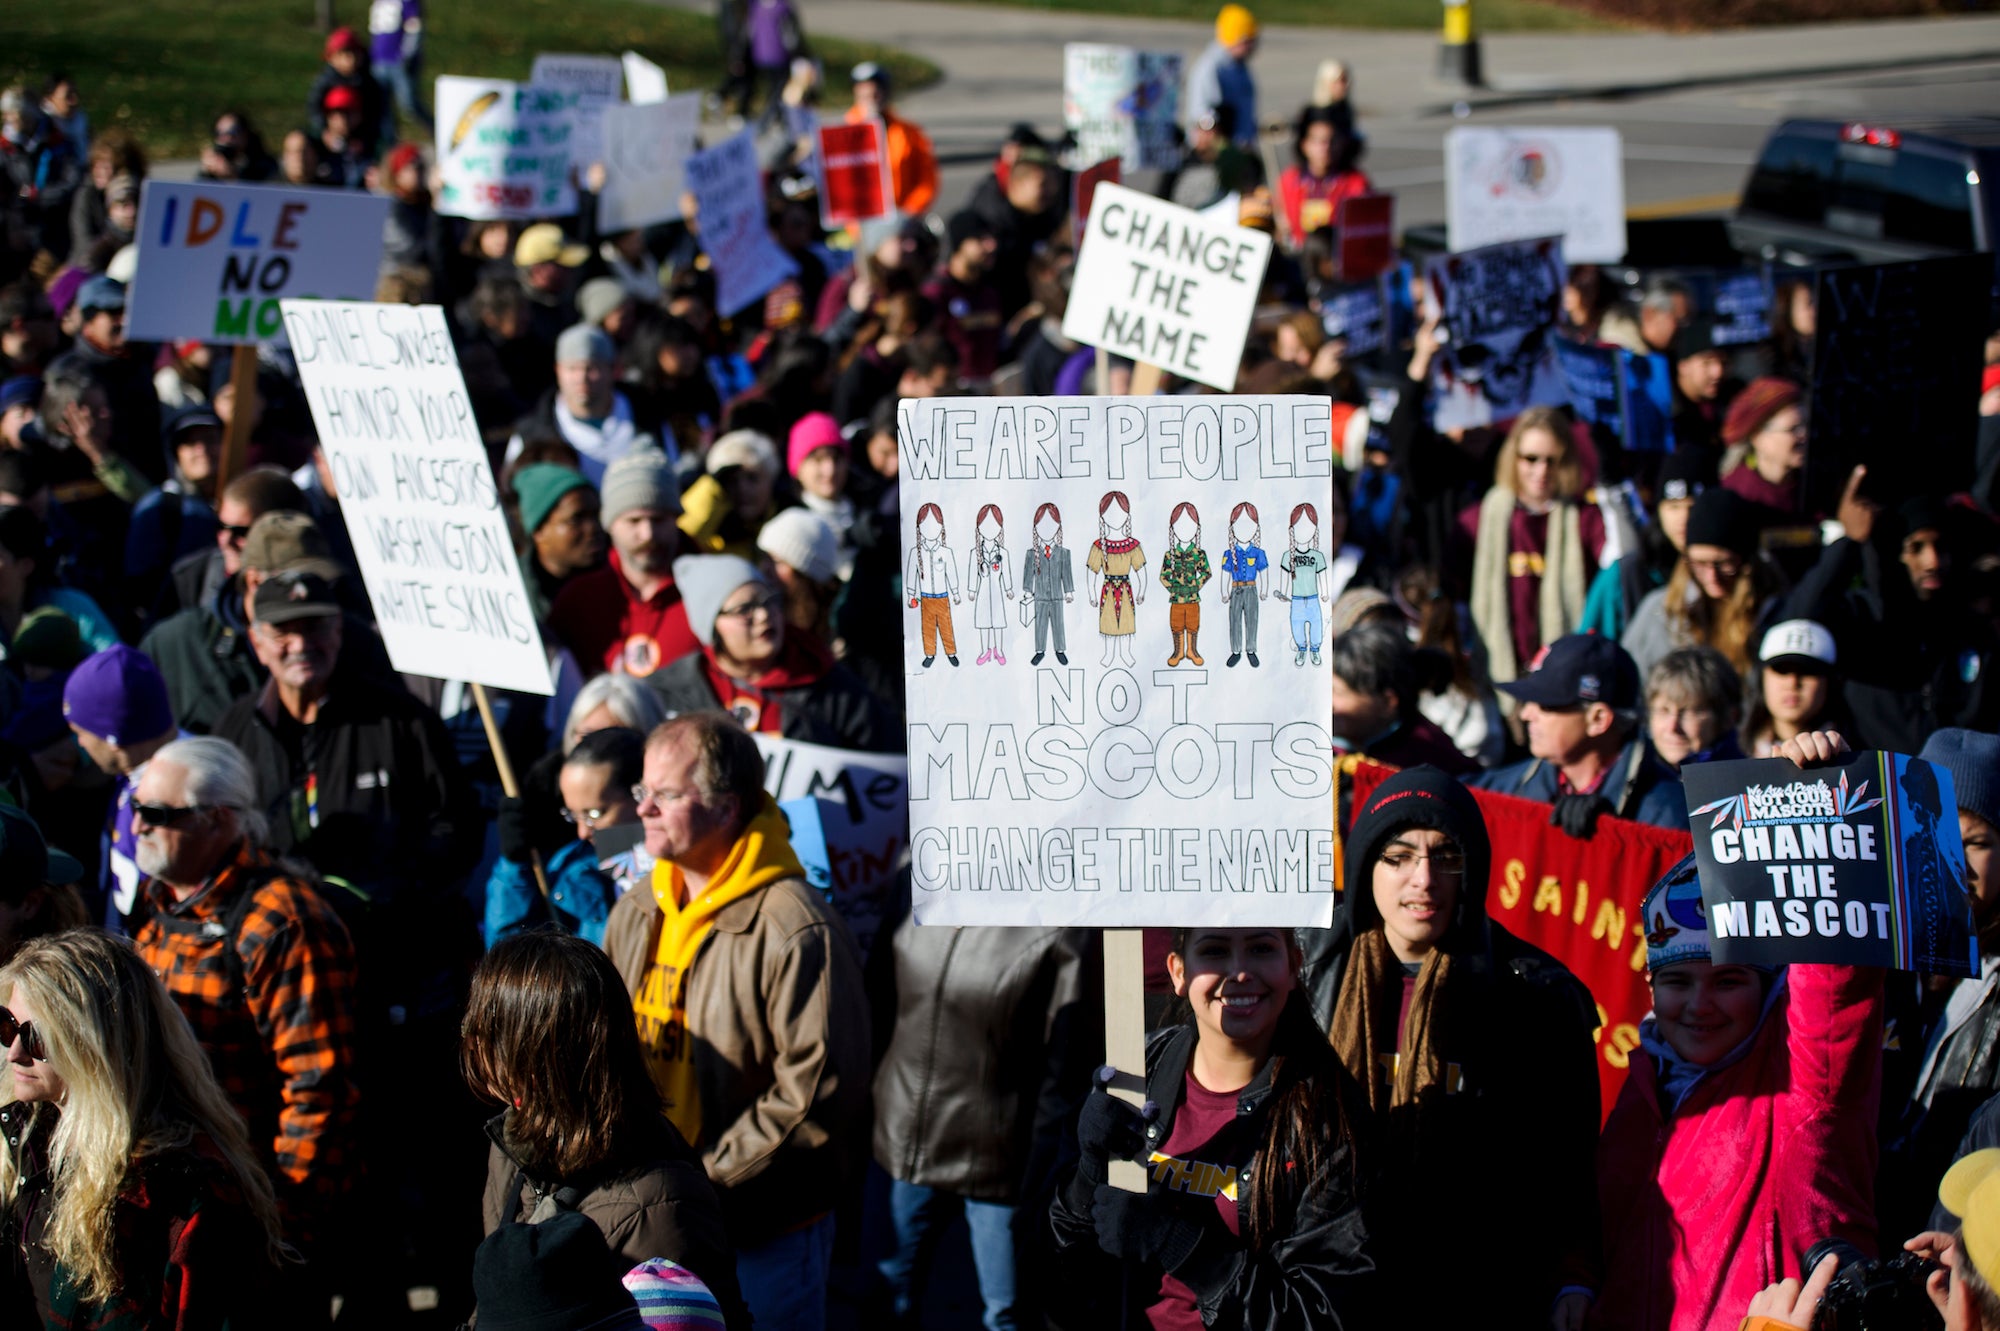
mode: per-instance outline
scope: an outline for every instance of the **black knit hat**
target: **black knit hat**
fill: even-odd
[[[1716,484],[1716,465],[1713,457],[1703,450],[1681,449],[1668,454],[1662,463],[1657,483],[1657,500],[1661,502],[1694,498]]]
[[[1747,560],[1754,557],[1758,549],[1760,528],[1755,508],[1732,491],[1718,487],[1704,492],[1697,499],[1690,513],[1686,531],[1686,546],[1691,547],[1698,544],[1719,547]]]
[[[1492,848],[1482,812],[1469,789],[1434,766],[1422,765],[1399,771],[1376,789],[1356,813],[1347,843],[1344,890],[1339,909],[1348,915],[1352,933],[1358,936],[1382,922],[1371,889],[1373,866],[1392,837],[1411,827],[1437,830],[1451,839],[1466,860],[1453,922],[1443,945],[1449,951],[1476,944],[1484,934],[1485,902]]]
[[[579,1212],[561,1211],[540,1224],[508,1223],[498,1228],[481,1243],[476,1253],[473,1274],[481,1331],[646,1331],[636,1304],[619,1280],[620,1263],[610,1251],[598,1226]]]

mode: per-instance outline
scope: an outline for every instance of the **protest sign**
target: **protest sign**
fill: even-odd
[[[549,667],[478,426],[473,416],[446,320],[439,307],[285,300],[282,313],[318,437],[333,473],[341,509],[390,660],[398,671],[546,695],[551,692]]]
[[[1566,263],[1616,263],[1624,257],[1627,247],[1620,133],[1614,128],[1518,128],[1459,126],[1446,133],[1446,198],[1449,248],[1458,251],[1552,235],[1561,236]]]
[[[1214,220],[1120,185],[1105,183],[1097,188],[1062,328],[1064,336],[1229,392],[1234,388],[1244,340],[1273,243],[1268,234]]]
[[[669,96],[667,76],[662,67],[637,53],[626,50],[621,57],[628,102],[634,105],[649,105],[666,101]]]
[[[1320,525],[1329,512],[1336,447],[1325,397],[1211,397],[904,400],[899,420],[912,881],[919,923],[1112,926],[1199,924],[1327,925],[1333,901],[1331,675],[1322,661],[1329,555]]]
[[[832,876],[832,900],[865,953],[878,934],[889,904],[889,893],[909,847],[908,762],[902,755],[879,755],[836,749],[760,733],[753,735],[766,759],[765,788],[780,802],[807,799],[819,800],[819,826]]]
[[[1771,291],[1764,272],[1757,268],[1717,274],[1714,279],[1710,308],[1713,324],[1713,340],[1717,346],[1736,346],[1759,342],[1770,336],[1769,322]]]
[[[443,76],[436,80],[435,99],[440,186],[438,211],[444,215],[478,220],[564,216],[577,210],[576,193],[571,176],[574,118],[569,96],[559,90],[506,81]]]
[[[540,87],[554,88],[566,94],[572,109],[573,133],[571,143],[571,157],[579,170],[603,159],[602,119],[606,109],[619,101],[623,68],[619,57],[545,53],[537,56],[531,69],[530,84]]]
[[[821,124],[817,130],[821,221],[830,230],[888,215],[895,211],[887,161],[885,131],[881,121],[870,119],[854,124]]]
[[[1553,344],[1569,395],[1569,404],[1578,419],[1588,425],[1602,427],[1629,449],[1625,403],[1626,389],[1621,349],[1607,345],[1581,342],[1565,337],[1557,337]]]
[[[700,119],[701,93],[689,93],[659,102],[640,105],[613,104],[605,109],[602,126],[606,180],[598,201],[598,227],[607,234],[680,218],[685,163],[696,149]]]
[[[1348,283],[1371,281],[1390,269],[1396,262],[1393,237],[1394,197],[1384,193],[1345,198],[1341,201],[1335,222],[1338,238],[1337,265],[1341,280]],[[1315,229],[1308,222],[1307,233]]]
[[[1147,52],[1119,46],[1072,43],[1065,46],[1064,79],[1064,121],[1074,140],[1072,165],[1083,166],[1111,156],[1120,159],[1124,171],[1171,170],[1180,165],[1181,153],[1177,126],[1183,62],[1179,52]]]
[[[1474,789],[1492,844],[1491,875],[1485,898],[1488,917],[1519,939],[1545,950],[1565,965],[1590,991],[1598,1009],[1597,1052],[1603,1113],[1609,1113],[1639,1043],[1639,1026],[1653,1003],[1645,969],[1646,946],[1640,908],[1646,893],[1690,848],[1688,833],[1602,817],[1592,838],[1574,839],[1549,823],[1549,806],[1496,792]],[[1359,808],[1394,768],[1364,761],[1355,769],[1352,807]]]
[[[1805,962],[1881,967],[1963,977],[1977,973],[1977,954],[1951,773],[1936,764],[1884,751],[1864,751],[1835,764],[1803,770],[1785,758],[1689,764],[1682,770],[1713,957],[1717,964],[1776,965]],[[1675,919],[1648,919],[1648,930],[1672,931]]]
[[[794,261],[777,245],[768,228],[762,182],[751,134],[747,128],[713,148],[691,154],[686,163],[686,182],[696,199],[700,242],[716,273],[718,314],[732,316],[798,270]]]
[[[1378,282],[1361,285],[1328,289],[1321,296],[1322,325],[1327,337],[1346,339],[1346,358],[1353,359],[1372,354],[1387,346],[1388,309]]]
[[[1642,355],[1621,348],[1619,355],[1626,389],[1625,402],[1627,431],[1626,448],[1634,452],[1671,452],[1677,446],[1672,422],[1674,407],[1673,363],[1666,354]]]
[[[132,341],[161,342],[189,339],[211,344],[241,344],[284,340],[281,298],[366,299],[372,295],[379,275],[388,198],[356,192],[148,180],[144,183],[136,234],[140,257],[128,299],[126,334]]]
[[[1112,156],[1071,174],[1071,215],[1073,244],[1080,247],[1098,186],[1105,183],[1118,184],[1121,180],[1121,164],[1118,158]]]
[[[1433,363],[1438,396],[1433,421],[1439,430],[1485,426],[1508,420],[1530,405],[1563,405],[1568,399],[1567,387],[1553,350],[1566,274],[1557,239],[1549,237],[1434,257],[1427,262],[1427,312],[1441,316],[1445,340]]]
[[[1991,257],[1970,255],[1913,262],[1823,270],[1818,275],[1804,511],[1832,513],[1853,466],[1868,466],[1868,494],[1892,508],[1913,494],[1943,495],[1965,490],[1973,479],[1979,388],[1993,271]]]

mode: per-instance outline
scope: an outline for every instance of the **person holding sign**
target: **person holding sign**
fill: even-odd
[[[854,66],[850,76],[855,101],[846,114],[844,123],[855,124],[871,119],[880,121],[884,127],[895,206],[900,214],[919,217],[929,211],[938,194],[938,168],[931,140],[920,127],[896,114],[891,105],[891,82],[888,70],[872,60]]]
[[[1877,1077],[1883,1018],[1883,972],[1875,968],[1801,963],[1778,969],[1714,963],[1695,856],[1690,853],[1649,892],[1640,912],[1655,1011],[1641,1026],[1641,1049],[1605,1126],[1599,1149],[1599,1189],[1604,1221],[1605,1278],[1588,1325],[1622,1331],[1693,1331],[1726,1323],[1770,1282],[1799,1275],[1805,1249],[1829,1235],[1872,1251]],[[1811,732],[1790,740],[1781,753],[1803,768],[1833,762],[1850,749],[1836,732]]]

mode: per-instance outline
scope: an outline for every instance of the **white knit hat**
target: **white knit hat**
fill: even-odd
[[[794,507],[780,512],[764,524],[757,538],[758,548],[779,562],[791,567],[813,582],[827,583],[839,580],[839,540],[832,526],[821,516],[807,509]]]

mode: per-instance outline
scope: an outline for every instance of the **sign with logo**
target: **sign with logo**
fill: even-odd
[[[1567,263],[1616,263],[1624,257],[1626,244],[1621,135],[1614,128],[1519,128],[1459,126],[1446,134],[1446,196],[1449,248],[1457,251],[1551,235],[1562,238],[1562,256]]]
[[[821,218],[824,228],[833,229],[872,220],[895,212],[888,167],[884,127],[880,121],[868,120],[853,124],[822,124],[817,128]]]
[[[1064,79],[1064,121],[1074,140],[1073,163],[1083,165],[1116,156],[1125,171],[1172,170],[1181,163],[1181,146],[1177,128],[1182,80],[1182,56],[1177,52],[1147,52],[1119,46],[1073,43],[1065,46]]]
[[[576,212],[576,193],[571,176],[576,122],[571,95],[559,89],[495,80],[442,76],[436,80],[435,101],[440,188],[438,210],[442,215],[474,219],[561,217]]]
[[[1341,201],[1335,222],[1338,238],[1337,263],[1342,282],[1353,283],[1371,281],[1396,264],[1393,230],[1394,198],[1386,193],[1345,198]]]

